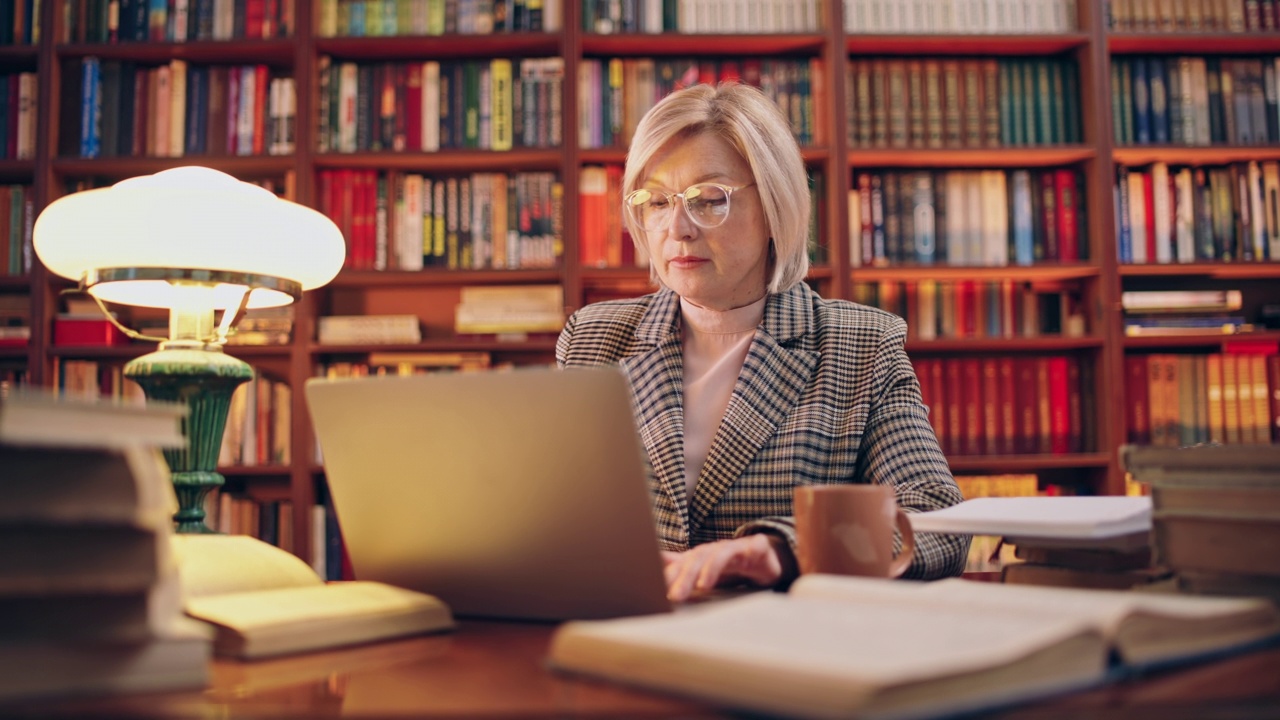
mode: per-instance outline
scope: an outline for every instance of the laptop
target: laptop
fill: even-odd
[[[670,611],[648,488],[626,380],[617,368],[559,370],[545,367],[493,372],[308,380],[304,392],[323,455],[330,496],[356,576],[439,596],[459,616],[547,620],[602,618]]]

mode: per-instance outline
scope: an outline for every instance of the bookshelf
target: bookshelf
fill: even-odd
[[[956,474],[1035,473],[1043,485],[1059,483],[1082,492],[1120,493],[1125,485],[1115,450],[1128,436],[1126,359],[1138,354],[1219,352],[1236,337],[1125,338],[1120,293],[1139,288],[1245,287],[1254,307],[1277,299],[1269,288],[1280,275],[1280,262],[1202,262],[1134,265],[1117,260],[1116,168],[1224,166],[1280,158],[1280,142],[1246,146],[1121,145],[1113,128],[1113,70],[1118,60],[1146,55],[1252,57],[1280,55],[1280,32],[1164,29],[1130,22],[1117,31],[1099,3],[1077,2],[1074,26],[1063,31],[978,33],[861,29],[845,13],[864,13],[876,0],[817,3],[820,23],[777,33],[584,32],[582,3],[565,0],[543,19],[559,29],[472,34],[353,37],[334,32],[335,12],[347,3],[285,1],[273,6],[291,11],[292,33],[265,38],[193,39],[177,42],[93,41],[91,29],[68,28],[64,1],[45,0],[38,42],[0,46],[0,72],[35,72],[39,77],[33,159],[0,158],[0,182],[30,185],[32,213],[81,183],[106,183],[187,163],[205,164],[246,180],[267,182],[301,203],[323,208],[326,173],[363,172],[378,177],[462,177],[477,173],[554,173],[562,187],[559,258],[550,267],[344,271],[331,286],[309,294],[295,308],[292,341],[284,346],[228,346],[265,375],[290,385],[289,462],[223,468],[231,488],[266,501],[292,502],[294,551],[308,556],[316,501],[325,491],[300,387],[322,364],[359,361],[375,351],[489,353],[495,363],[551,363],[555,338],[536,337],[520,342],[458,336],[452,331],[453,309],[464,286],[560,285],[569,311],[595,300],[647,292],[647,273],[643,268],[583,266],[580,260],[579,192],[582,169],[622,165],[625,145],[583,143],[574,115],[586,97],[577,80],[581,68],[593,62],[779,60],[810,68],[811,134],[802,154],[815,183],[821,253],[809,280],[825,296],[862,300],[867,288],[918,288],[921,282],[1019,287],[1073,305],[1076,324],[1070,334],[1046,325],[1031,333],[940,332],[907,340],[913,361],[1063,358],[1082,371],[1072,451],[953,454]],[[545,58],[560,62],[561,143],[497,151],[474,148],[321,150],[322,74],[327,63],[372,66],[435,62],[443,64]],[[1074,176],[1076,256],[996,265],[865,262],[848,201],[861,173],[893,178],[911,174],[995,173],[1007,189],[1020,172],[1033,179],[1063,170]],[[266,66],[268,77],[292,79],[296,108],[292,148],[286,152],[186,154],[120,152],[115,157],[83,158],[78,151],[79,68],[88,57],[150,69],[180,61],[190,67]],[[875,63],[897,68],[918,60],[1015,69],[1062,67],[1075,91],[1057,96],[1051,107],[1060,132],[1035,142],[927,143],[866,144],[851,125],[860,119],[856,85],[846,85],[846,68]],[[0,347],[0,373],[17,367],[31,384],[54,385],[56,363],[80,359],[115,368],[145,350],[141,345],[107,348],[53,345],[52,322],[64,305],[59,293],[70,286],[38,267],[0,277],[0,296],[28,296],[31,334],[26,347]],[[317,319],[328,314],[416,314],[424,325],[422,341],[397,345],[323,344],[316,340]],[[886,119],[886,136],[897,121],[911,137],[913,118]],[[1275,344],[1280,334],[1271,330],[1247,337]],[[1035,113],[1020,131],[1037,132]],[[1011,114],[999,131],[1013,133]]]

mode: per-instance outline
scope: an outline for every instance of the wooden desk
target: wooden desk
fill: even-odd
[[[211,688],[198,692],[42,703],[0,709],[0,715],[55,717],[227,718],[232,717],[353,717],[432,716],[547,717],[706,718],[730,715],[708,705],[550,673],[543,664],[553,625],[464,621],[454,633],[252,663],[215,661]],[[1280,718],[1280,648],[1274,647],[1221,661],[1157,674],[1138,682],[1129,682],[1023,706],[989,716],[1006,720],[1077,718],[1125,719]]]

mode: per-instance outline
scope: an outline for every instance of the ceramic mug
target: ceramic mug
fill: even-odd
[[[797,487],[794,492],[794,516],[797,533],[798,564],[802,573],[823,573],[890,578],[899,577],[911,563],[915,548],[914,536],[907,514],[897,507],[894,488],[883,485],[823,485]],[[895,558],[893,552],[895,524],[902,538],[901,550]]]

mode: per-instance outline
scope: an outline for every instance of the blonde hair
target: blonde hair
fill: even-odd
[[[806,173],[799,149],[786,119],[776,105],[757,88],[739,83],[723,83],[717,86],[702,84],[674,92],[657,103],[640,121],[626,159],[622,191],[624,196],[639,187],[643,179],[642,174],[654,155],[673,139],[682,139],[705,133],[718,135],[731,144],[749,164],[762,204],[774,255],[768,290],[773,293],[786,291],[805,278],[809,268],[808,241],[811,201]],[[633,222],[628,213],[622,213],[629,231],[640,252],[646,249],[644,231]]]

